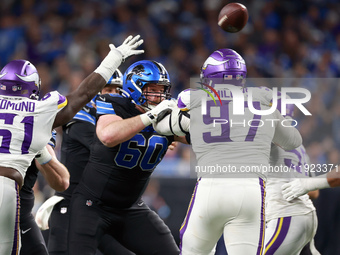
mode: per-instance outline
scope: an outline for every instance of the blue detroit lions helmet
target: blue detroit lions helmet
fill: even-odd
[[[124,74],[123,79],[123,89],[129,96],[137,105],[144,105],[147,101],[147,92],[143,92],[143,88],[148,84],[152,83],[164,86],[164,92],[159,95],[161,97],[165,99],[171,99],[170,90],[171,86],[169,74],[162,64],[155,61],[146,60],[142,60],[134,63],[129,67]]]
[[[119,87],[122,87],[122,74],[119,69],[116,69],[112,76],[111,77],[108,81],[106,85],[115,85]]]

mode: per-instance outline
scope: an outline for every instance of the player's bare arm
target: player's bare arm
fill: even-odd
[[[106,81],[100,74],[96,73],[92,73],[86,78],[82,82],[77,89],[66,97],[68,102],[66,106],[57,114],[52,128],[60,126],[66,123],[71,120],[76,113],[81,110],[82,107],[87,103],[106,85]]]
[[[145,128],[145,127],[139,116],[131,117],[133,118],[123,120],[120,116],[115,115],[111,114],[112,115],[104,115],[99,118],[97,123],[96,130],[98,137],[105,146],[109,147],[113,147],[131,138],[140,131]]]
[[[164,100],[151,110],[141,115],[126,119],[122,119],[121,117],[117,115],[111,114],[100,116],[97,123],[96,132],[98,137],[105,146],[109,147],[113,147],[125,141],[131,139],[135,135],[146,127],[157,121],[157,117],[159,113],[173,105],[173,102],[169,100]]]
[[[44,155],[45,159],[47,157],[48,162],[46,162],[40,161],[36,159],[36,163],[37,167],[44,177],[48,183],[54,190],[58,191],[62,191],[66,190],[69,186],[70,175],[67,168],[60,162],[58,160],[53,149],[49,144],[45,148],[43,153],[48,154],[50,155]]]

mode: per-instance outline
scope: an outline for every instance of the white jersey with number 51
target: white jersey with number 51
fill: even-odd
[[[26,173],[26,169],[29,167],[37,152],[43,148],[47,144],[50,139],[53,124],[57,113],[67,105],[67,98],[55,91],[46,94],[40,101],[30,99],[23,97],[16,97],[0,96],[0,166],[13,168],[19,171],[24,179]]]

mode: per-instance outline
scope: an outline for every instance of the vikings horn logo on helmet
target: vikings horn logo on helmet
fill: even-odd
[[[18,74],[16,74],[17,77],[24,81],[29,82],[35,82],[35,84],[39,84],[39,78],[38,73],[32,73],[31,75],[27,76],[22,76]]]

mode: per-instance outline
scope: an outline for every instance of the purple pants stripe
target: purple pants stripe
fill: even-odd
[[[259,178],[259,182],[261,190],[261,203],[262,201],[261,210],[261,223],[259,236],[260,236],[259,240],[258,249],[256,255],[262,255],[264,246],[265,227],[265,198],[266,194],[265,189],[265,183],[263,179]]]
[[[195,188],[190,201],[186,216],[182,225],[180,229],[180,244],[179,246],[181,252],[182,250],[182,239],[185,231],[187,227],[190,216],[195,200],[197,190],[199,182],[202,179],[200,178],[199,178],[195,186]]]
[[[15,184],[16,186],[17,199],[16,214],[15,226],[14,233],[13,245],[11,255],[18,255],[19,253],[19,236],[20,232],[19,228],[20,218],[20,206],[19,189],[19,185],[17,184]]]
[[[288,232],[290,226],[291,218],[292,217],[285,217],[283,218],[279,218],[277,224],[275,232],[274,232],[273,236],[266,245],[265,253],[263,254],[267,255],[271,255],[274,254],[283,242]]]

